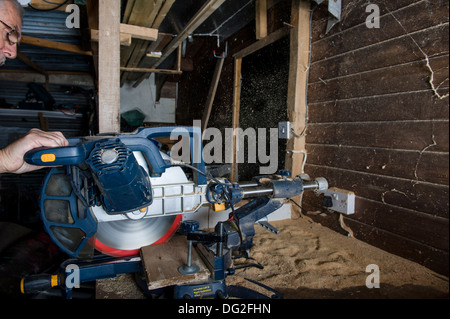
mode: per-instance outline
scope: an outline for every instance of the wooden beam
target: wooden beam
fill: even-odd
[[[40,73],[31,71],[15,70],[0,70],[0,81],[25,82],[33,82],[46,84],[47,82],[50,84],[73,85],[84,86],[94,86],[94,81],[92,75],[88,73],[74,72],[51,71],[47,71],[47,75]]]
[[[221,58],[217,60],[215,69],[211,83],[211,84],[207,98],[207,100],[203,114],[202,123],[202,130],[203,134],[207,128],[214,101],[221,75],[225,59]],[[222,53],[223,57],[225,53]]]
[[[238,182],[238,176],[237,153],[238,133],[240,112],[241,81],[242,63],[242,58],[236,58],[234,65],[234,75],[233,98],[233,112],[232,125],[233,129],[232,154],[232,163],[231,182]]]
[[[121,4],[121,0],[99,0],[99,108],[98,112],[99,122],[99,133],[118,133],[120,130],[120,23],[121,13],[120,8]]]
[[[166,0],[163,5],[156,18],[152,26],[153,28],[158,29],[162,23],[173,5],[175,1],[176,0]]]
[[[48,48],[64,51],[85,55],[91,56],[94,54],[90,51],[83,50],[80,46],[61,42],[44,39],[25,35],[23,35],[21,39],[21,43]]]
[[[158,31],[157,29],[138,26],[120,23],[120,41],[122,46],[131,46],[131,39],[137,39],[149,41],[156,41],[158,38]],[[98,42],[99,36],[99,31],[91,28],[91,41]]]
[[[169,74],[176,75],[184,73],[180,70],[173,70],[161,69],[141,68],[121,67],[120,68],[121,71],[129,72],[148,73],[156,73]]]
[[[142,27],[133,25],[125,24],[121,23],[123,24],[120,24],[120,30],[121,34],[128,34],[132,36],[132,38],[150,41],[156,41],[158,38],[158,29]]]
[[[290,33],[290,28],[288,27],[283,27],[281,28],[262,39],[252,44],[238,52],[233,55],[234,58],[243,58],[265,47],[266,46],[271,44],[289,35]]]
[[[291,26],[292,24],[290,43],[290,66],[288,86],[287,108],[289,121],[293,124],[293,128],[296,134],[287,143],[287,152],[285,164],[285,168],[291,172],[293,177],[303,173],[304,162],[306,158],[306,137],[305,133],[307,120],[307,98],[306,94],[307,90],[310,47],[310,17],[311,13],[309,0],[293,0],[292,3]],[[292,205],[293,212],[299,212],[298,206]],[[301,199],[297,198],[295,200],[298,204]]]
[[[224,0],[208,0],[198,12],[194,16],[187,25],[179,34],[179,35],[172,40],[169,44],[164,52],[162,57],[157,61],[153,67],[155,68],[158,66],[175,51],[184,40],[190,35],[208,18],[226,1]]]
[[[133,9],[135,2],[135,0],[128,0],[126,6],[122,22],[124,23],[128,23],[129,19]]]
[[[186,26],[168,45],[165,49],[161,58],[155,61],[151,68],[156,68],[162,63],[181,45],[183,41],[197,29],[201,24],[215,12],[226,0],[208,0],[198,12],[194,16],[189,22]],[[135,83],[139,83],[149,75],[144,73]]]
[[[262,39],[266,37],[268,33],[267,18],[267,11],[268,7],[267,6],[267,0],[256,0],[256,14],[255,12],[256,20],[256,37],[258,40]]]
[[[34,70],[41,74],[46,75],[48,74],[46,70],[40,66],[38,65],[26,56],[26,55],[19,51],[18,53],[17,51],[17,58],[24,63],[30,67]]]
[[[132,35],[130,34],[120,33],[120,45],[128,47],[131,46],[132,42]],[[96,42],[100,41],[99,40],[99,31],[97,30],[91,29],[91,41]]]

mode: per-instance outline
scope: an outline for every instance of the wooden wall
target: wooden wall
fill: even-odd
[[[312,176],[324,176],[330,181],[330,185],[354,191],[357,197],[355,214],[344,219],[357,238],[388,251],[420,263],[440,273],[448,275],[449,263],[449,102],[448,96],[449,74],[449,0],[420,1],[410,0],[389,1],[385,0],[376,1],[380,10],[380,28],[367,28],[366,23],[366,6],[375,1],[359,0],[343,0],[343,15],[341,23],[325,34],[327,19],[326,7],[321,6],[314,12],[309,89],[309,126],[307,138],[308,161],[305,170]],[[325,218],[317,216],[316,220],[339,230],[336,217]],[[317,199],[307,195],[304,204],[306,208]],[[433,87],[429,82],[433,74]]]
[[[344,218],[345,223],[353,230],[355,237],[387,251],[422,264],[438,272],[448,275],[449,211],[449,141],[448,136],[449,98],[440,99],[433,90],[429,82],[431,74],[426,62],[424,53],[428,56],[434,75],[434,84],[438,94],[448,94],[448,0],[425,1],[403,0],[395,1],[377,0],[380,10],[380,29],[366,28],[366,10],[369,0],[343,0],[343,20],[325,35],[328,16],[327,7],[323,4],[314,11],[312,27],[312,50],[308,96],[309,106],[309,120],[307,142],[308,159],[305,170],[309,175],[326,177],[332,186],[354,191],[357,197],[355,215]],[[194,72],[185,72],[180,78],[177,124],[192,125],[192,119],[201,119],[216,60],[212,56],[212,50],[217,49],[214,42],[197,40],[191,57],[195,67]],[[229,38],[229,56],[225,61],[209,123],[210,127],[224,128],[232,126],[233,86],[233,54],[256,42],[255,28],[252,24]],[[290,22],[291,1],[286,0],[269,9],[269,34]],[[340,232],[347,234],[339,225],[337,214],[330,214],[326,217],[311,215],[315,220]],[[303,204],[310,212],[321,208],[321,199],[306,193]]]

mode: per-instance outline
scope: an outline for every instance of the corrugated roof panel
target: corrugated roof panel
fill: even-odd
[[[40,37],[43,35],[61,35],[75,37],[80,36],[80,30],[75,28],[66,28],[66,20],[70,13],[67,13],[63,11],[38,11],[28,8],[24,11],[26,11],[22,28],[22,33],[30,36],[35,35],[39,35]]]
[[[37,11],[27,7],[22,28],[22,34],[28,36],[64,43],[76,45],[81,45],[81,33],[79,29],[66,27],[66,20],[70,13],[62,11]],[[25,44],[19,44],[19,51],[25,55],[33,62],[45,70],[50,71],[81,72],[91,72],[93,63],[91,57],[60,50]],[[10,70],[32,70],[32,68],[18,59],[13,60],[8,60],[6,64],[3,68]]]
[[[87,92],[82,90],[87,90],[94,89],[91,87],[80,87],[81,91],[74,93],[68,93],[68,87],[63,85],[55,85],[49,84],[49,92],[55,101],[55,105],[63,105],[76,106],[80,110],[85,110],[89,108],[89,97]],[[15,107],[26,98],[27,93],[29,89],[25,83],[21,82],[10,82],[0,81],[0,98],[2,98],[13,107]]]

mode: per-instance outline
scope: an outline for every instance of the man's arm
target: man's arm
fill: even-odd
[[[41,147],[51,147],[49,148],[68,146],[68,142],[61,132],[46,132],[36,129],[31,129],[28,134],[4,148],[0,150],[0,173],[11,173],[20,174],[37,170],[43,167],[30,165],[24,162],[24,155],[29,151]]]

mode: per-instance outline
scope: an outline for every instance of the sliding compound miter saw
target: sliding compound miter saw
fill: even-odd
[[[252,245],[255,224],[283,206],[289,199],[300,195],[306,190],[324,192],[329,186],[324,178],[311,179],[298,177],[290,178],[286,172],[275,175],[255,177],[251,182],[236,184],[214,174],[206,166],[202,157],[202,134],[198,127],[158,127],[138,130],[134,133],[69,139],[69,147],[33,150],[25,155],[25,162],[35,165],[52,167],[44,181],[40,199],[41,217],[46,231],[61,250],[80,262],[81,280],[85,281],[111,277],[121,272],[133,272],[141,270],[138,257],[142,247],[167,242],[176,233],[183,221],[189,220],[205,204],[225,205],[232,213],[213,233],[197,231],[197,226],[189,230],[189,224],[183,224],[190,243],[195,243],[212,274],[211,281],[223,281],[232,268],[231,256],[233,252],[248,251]],[[157,138],[173,136],[174,132],[178,135],[189,140],[191,163],[173,160],[169,154],[163,151]],[[35,292],[50,283],[64,286],[64,273],[59,278],[35,277],[22,282],[22,291]],[[243,200],[248,200],[248,203],[238,208],[234,205]],[[267,229],[277,231],[269,224],[261,222]]]

